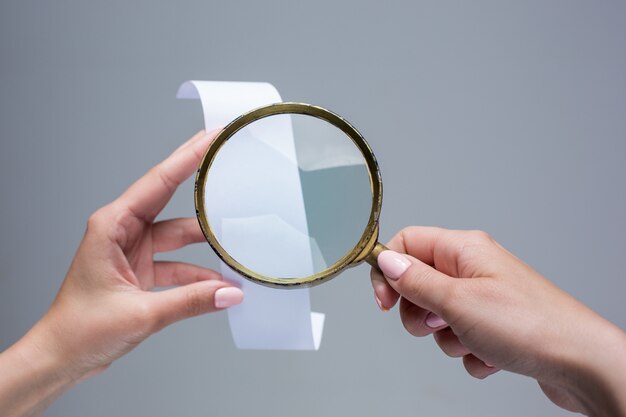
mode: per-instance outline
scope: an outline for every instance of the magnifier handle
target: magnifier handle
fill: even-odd
[[[382,252],[389,249],[384,245],[378,242],[377,241],[374,247],[370,253],[366,258],[366,262],[370,264],[373,267],[379,270],[380,272],[380,269],[378,265],[377,259],[381,252]]]

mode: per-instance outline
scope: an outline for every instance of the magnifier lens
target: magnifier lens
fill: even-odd
[[[313,116],[294,114],[278,114],[259,119],[247,125],[232,135],[217,152],[206,176],[204,199],[204,211],[209,225],[218,242],[234,261],[257,274],[278,278],[304,278],[326,270],[351,252],[360,240],[368,224],[374,202],[366,160],[358,147],[341,129],[326,121]]]

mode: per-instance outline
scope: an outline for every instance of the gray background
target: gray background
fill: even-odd
[[[20,0],[0,4],[0,188],[1,194],[0,349],[11,345],[45,312],[63,278],[90,213],[117,196],[128,185],[203,125],[199,103],[173,99],[179,83],[187,79],[264,80],[275,84],[285,99],[321,104],[345,116],[366,135],[380,162],[385,188],[381,233],[385,240],[404,225],[417,224],[483,229],[562,287],[619,325],[625,328],[626,212],[625,172],[626,168],[626,6],[623,2],[559,1],[410,2],[178,1],[36,2]],[[569,414],[552,406],[531,379],[502,372],[480,382],[467,375],[459,361],[445,357],[430,338],[416,339],[405,333],[395,312],[381,314],[374,303],[366,266],[350,270],[333,281],[312,291],[312,304],[328,318],[320,352],[254,352],[234,350],[224,313],[193,319],[162,331],[112,366],[106,373],[73,389],[48,410],[48,416],[179,416],[458,415],[558,416]],[[163,216],[193,216],[192,185],[186,182]],[[178,258],[216,266],[216,259],[205,244],[178,253]]]

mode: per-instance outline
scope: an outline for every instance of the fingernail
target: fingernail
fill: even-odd
[[[441,318],[437,315],[431,312],[429,312],[425,320],[426,325],[431,328],[434,329],[439,328],[445,326],[447,326],[447,323]]]
[[[233,287],[224,287],[226,288],[221,288],[216,291],[214,297],[214,304],[216,308],[225,308],[241,303],[243,300],[243,292],[239,288]]]
[[[386,312],[389,310],[385,308],[384,308],[380,300],[376,294],[375,295],[375,300],[378,306],[381,311]]]
[[[485,365],[490,368],[495,368],[495,366],[486,362],[484,362]]]
[[[385,276],[391,279],[396,280],[407,270],[410,265],[410,261],[404,256],[396,252],[389,250],[387,250],[380,253],[378,257],[378,264]]]

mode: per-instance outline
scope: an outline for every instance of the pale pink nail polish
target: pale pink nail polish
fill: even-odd
[[[384,308],[381,301],[380,300],[376,294],[374,294],[375,296],[375,300],[380,310],[384,312],[388,311],[388,309]]]
[[[233,287],[228,287],[224,288],[221,288],[216,291],[214,297],[214,304],[216,308],[225,308],[241,303],[243,300],[243,292],[239,288]]]
[[[380,253],[378,257],[378,264],[382,271],[385,276],[391,279],[395,280],[399,278],[408,268],[411,264],[409,260],[404,256],[396,252],[389,250],[387,250]]]
[[[445,326],[447,326],[447,323],[441,318],[437,315],[431,312],[426,316],[425,322],[427,326],[433,329],[436,329]]]

